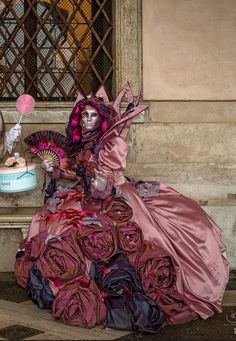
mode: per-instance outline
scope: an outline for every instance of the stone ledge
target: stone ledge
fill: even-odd
[[[62,102],[64,103],[56,102],[50,102],[42,103],[38,102],[36,106],[34,112],[29,115],[24,117],[21,123],[27,124],[40,123],[38,124],[46,123],[61,124],[65,124],[68,119],[73,107],[73,103],[69,102]],[[19,114],[15,107],[15,103],[9,102],[2,102],[0,105],[0,109],[3,113],[5,124],[15,124],[19,119]],[[149,110],[147,107],[143,112],[133,119],[132,123],[144,123],[147,119],[149,114]],[[126,108],[126,104],[121,106],[122,113]],[[145,106],[145,103],[140,103]]]
[[[27,234],[33,214],[35,213],[36,208],[30,208],[26,207],[28,208],[0,208],[0,229],[21,229],[22,235],[23,235],[23,239],[26,238]]]
[[[30,223],[31,219],[28,223],[18,222],[13,223],[11,222],[1,222],[0,220],[0,230],[3,229],[21,229],[22,235],[24,240],[26,238],[29,228]]]

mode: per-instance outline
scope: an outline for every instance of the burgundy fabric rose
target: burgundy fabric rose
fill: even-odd
[[[49,236],[48,238],[46,247],[44,252],[39,258],[37,262],[37,266],[44,277],[48,279],[53,281],[64,282],[70,279],[86,272],[86,268],[85,261],[80,249],[79,245],[77,241],[77,228],[70,228],[63,233],[59,236]]]
[[[170,257],[166,253],[153,243],[145,242],[136,254],[135,260],[131,258],[131,262],[133,261],[135,267],[138,271],[145,294],[152,299],[166,312],[168,317],[166,323],[167,324],[179,324],[187,322],[197,318],[197,315],[189,308],[182,295],[176,290],[176,274]]]
[[[86,226],[86,225],[82,227],[82,229],[79,233],[79,242],[82,249],[84,255],[90,260],[94,262],[105,261],[109,259],[116,253],[117,247],[117,238],[115,229],[111,227],[106,227],[100,226],[93,224],[91,224]]]
[[[46,247],[46,243],[45,242],[47,238],[48,234],[46,229],[35,236],[31,238],[25,249],[26,256],[27,254],[29,258],[29,259],[34,260],[38,259],[38,258],[42,252],[43,253]]]
[[[119,198],[109,197],[108,199],[104,201],[103,208],[106,212],[107,214],[118,226],[126,223],[132,218],[133,212],[131,207],[123,200]]]
[[[16,255],[16,260],[14,266],[14,274],[16,278],[17,283],[22,287],[24,288],[26,287],[29,276],[29,272],[31,268],[33,265],[33,261],[29,259],[28,255],[23,254],[23,255],[20,256]]]
[[[106,308],[102,298],[102,294],[99,290],[95,283],[88,277],[84,276],[79,277],[75,278],[65,285],[59,292],[53,303],[52,314],[55,319],[58,319],[67,324],[90,328],[106,320]]]
[[[97,213],[101,211],[102,209],[102,200],[100,199],[96,199],[89,195],[85,195],[81,200],[81,206],[84,211],[88,211]]]
[[[20,243],[18,249],[19,250],[25,250],[26,246],[27,248],[28,243],[27,239],[23,239]]]
[[[143,235],[141,228],[135,222],[131,221],[126,224],[122,226],[117,227],[118,243],[120,248],[128,252],[134,252],[136,251],[142,246],[144,238]]]

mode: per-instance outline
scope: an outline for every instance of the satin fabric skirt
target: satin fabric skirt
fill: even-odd
[[[133,220],[142,227],[143,234],[145,239],[152,241],[166,251],[172,258],[177,276],[177,288],[191,308],[204,319],[208,318],[216,312],[222,312],[221,305],[229,274],[229,266],[225,256],[226,249],[222,239],[222,231],[196,202],[165,185],[156,182],[159,186],[159,192],[157,196],[141,198],[135,187],[132,183],[124,183],[120,188],[123,194],[128,197],[128,202],[133,210]]]
[[[189,307],[205,320],[216,312],[222,312],[221,304],[228,279],[229,271],[229,265],[224,255],[226,250],[222,238],[222,232],[219,228],[196,202],[165,185],[157,182],[154,183],[160,188],[156,196],[147,197],[141,197],[132,182],[120,184],[119,188],[124,196],[128,199],[128,204],[133,208],[133,219],[142,229],[144,235],[144,239],[152,241],[166,251],[172,258],[174,265],[177,278],[176,283],[177,289],[184,298]],[[46,216],[51,213],[48,213],[47,204],[34,215],[28,234],[27,240],[43,230],[47,228],[49,234],[61,234],[67,227],[66,221],[53,221],[47,222]],[[73,209],[80,210],[81,206],[79,201],[72,200],[68,202],[59,204],[57,208],[61,210]]]

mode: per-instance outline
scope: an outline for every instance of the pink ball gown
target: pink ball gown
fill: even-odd
[[[168,186],[159,182],[137,181],[124,176],[128,149],[125,140],[132,119],[145,108],[138,104],[129,106],[125,113],[120,114],[120,104],[124,95],[128,95],[128,103],[134,102],[128,83],[114,102],[112,109],[102,88],[96,99],[79,97],[70,117],[66,134],[81,147],[76,151],[76,163],[82,165],[79,175],[82,180],[70,189],[63,191],[57,191],[33,217],[26,241],[22,244],[22,249],[27,250],[27,245],[43,234],[54,237],[63,239],[68,230],[76,226],[79,234],[78,238],[81,251],[76,251],[80,260],[84,257],[87,271],[80,265],[84,272],[91,270],[91,263],[107,262],[121,249],[138,275],[145,295],[156,303],[166,314],[165,324],[178,324],[201,318],[206,319],[216,312],[222,312],[221,304],[228,279],[229,266],[225,256],[226,249],[222,239],[222,232],[197,203]],[[81,102],[96,106],[102,119],[98,135],[85,135],[78,129]],[[46,251],[38,241],[31,244],[39,251],[34,259],[48,281],[57,301],[60,300],[60,292],[64,290],[63,277],[57,274],[56,280],[44,270],[49,259],[41,260]],[[15,266],[18,282],[25,287],[29,279],[29,269],[32,265],[18,259]],[[106,174],[107,186],[103,192],[97,191],[89,182],[94,175],[94,168]],[[85,226],[93,224],[89,220],[99,220],[99,229],[92,233]],[[72,283],[79,270],[73,270],[66,278]],[[65,242],[61,248],[69,247]],[[115,234],[109,230],[111,225]],[[87,224],[83,223],[87,218]]]

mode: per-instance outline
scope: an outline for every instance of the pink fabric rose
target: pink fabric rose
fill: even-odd
[[[19,159],[18,157],[16,161],[18,166],[25,166],[26,164],[26,162],[24,158],[23,157],[19,157]]]
[[[79,276],[64,285],[57,295],[53,303],[52,312],[53,317],[67,324],[90,328],[105,321],[106,317],[106,307],[104,303],[102,298],[102,294],[99,290],[95,283],[89,277],[83,276]]]
[[[69,228],[63,233],[59,236],[52,236],[52,238],[49,237],[44,251],[39,258],[37,262],[37,266],[44,277],[50,280],[55,281],[64,282],[72,278],[82,274],[86,273],[86,266],[85,261],[80,249],[79,245],[77,241],[77,228]]]
[[[15,157],[10,157],[6,160],[5,165],[9,167],[10,167],[14,165],[15,163],[16,165],[16,162]]]
[[[88,211],[97,213],[101,211],[102,209],[102,200],[100,199],[96,199],[91,196],[85,194],[81,200],[81,206],[84,211]]]
[[[105,261],[109,259],[116,253],[117,249],[117,238],[115,229],[111,227],[105,226],[100,227],[100,226],[93,224],[88,225],[84,225],[79,233],[79,242],[84,255],[90,260],[94,262]]]
[[[26,165],[26,162],[24,158],[22,157],[14,158],[16,157],[10,157],[6,160],[5,165],[9,167],[16,166],[17,166],[21,167]]]
[[[119,198],[109,197],[108,199],[104,201],[103,208],[106,212],[109,217],[117,224],[115,225],[122,225],[126,223],[132,218],[133,212],[131,207],[123,200]]]
[[[125,251],[130,252],[134,252],[136,251],[142,246],[143,242],[143,234],[141,229],[135,222],[131,221],[125,225],[117,227],[117,231],[119,247]]]

